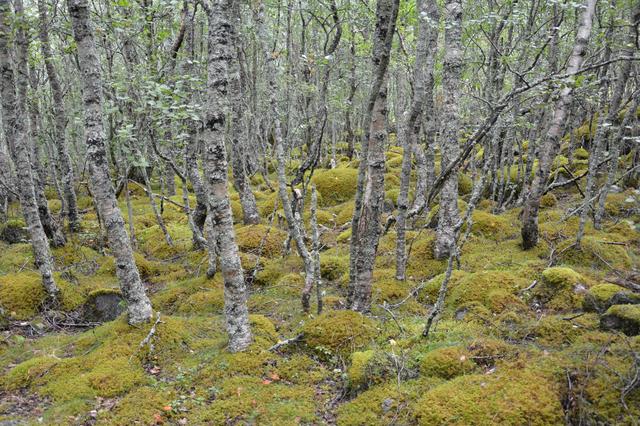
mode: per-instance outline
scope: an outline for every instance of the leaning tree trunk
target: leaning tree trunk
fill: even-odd
[[[0,97],[2,101],[3,122],[5,135],[9,144],[9,150],[15,166],[17,177],[17,189],[23,216],[29,230],[35,263],[42,276],[42,283],[50,298],[55,302],[58,292],[58,288],[53,278],[53,261],[47,238],[41,223],[36,200],[32,170],[29,154],[30,146],[28,133],[25,127],[27,82],[27,76],[19,73],[15,80],[11,63],[11,56],[8,45],[8,37],[11,32],[8,24],[10,7],[9,0],[0,0]],[[16,43],[18,50],[26,49],[26,39],[23,26],[19,25],[16,37]],[[18,61],[26,61],[26,56],[17,54]],[[19,63],[18,69],[26,69],[26,63]],[[16,11],[21,6],[21,2],[16,2]],[[16,82],[19,87],[16,99]]]
[[[72,232],[78,232],[80,227],[76,193],[74,187],[74,173],[70,155],[67,146],[67,141],[65,135],[65,131],[67,119],[64,107],[64,98],[63,93],[53,59],[53,55],[51,49],[48,28],[47,6],[44,0],[38,0],[38,7],[40,22],[40,28],[39,35],[42,53],[48,78],[52,96],[52,105],[54,120],[54,126],[55,144],[57,151],[67,215],[69,222],[69,227]]]
[[[234,233],[232,215],[228,191],[226,150],[225,143],[225,132],[230,84],[228,73],[231,61],[235,59],[233,43],[234,31],[232,0],[214,0],[209,3],[208,65],[207,104],[203,130],[204,150],[204,169],[207,183],[209,212],[218,243],[218,255],[224,279],[224,298],[226,326],[229,337],[229,351],[234,352],[245,350],[250,344],[252,340],[250,329],[247,304],[247,291],[240,259]]]
[[[38,268],[41,275],[45,289],[50,298],[55,301],[58,291],[53,276],[53,263],[48,240],[41,223],[36,202],[32,169],[30,161],[28,133],[25,127],[27,84],[27,76],[19,73],[15,79],[10,59],[11,55],[9,50],[8,39],[11,32],[9,22],[10,4],[9,0],[0,0],[0,95],[2,103],[4,131],[9,145],[17,176],[17,190],[24,218],[27,224],[34,254],[35,264]],[[26,50],[26,39],[24,28],[21,24],[17,32],[15,42],[18,51]],[[26,56],[18,54],[18,69],[26,69]],[[21,1],[16,1],[16,12],[21,13]],[[16,82],[18,87],[18,96],[16,97]]]
[[[378,0],[376,10],[377,21],[373,44],[372,62],[374,73],[374,82],[369,99],[366,132],[363,142],[361,165],[359,171],[354,213],[352,224],[351,267],[347,306],[356,311],[365,312],[370,309],[372,276],[381,229],[380,217],[383,207],[384,190],[385,144],[387,137],[386,121],[387,115],[387,71],[400,0]]]
[[[458,139],[459,129],[458,113],[460,100],[462,61],[463,61],[462,34],[462,4],[460,0],[446,0],[445,5],[446,11],[445,34],[445,53],[443,75],[443,90],[444,94],[443,111],[443,127],[441,145],[442,152],[441,161],[441,170],[445,169],[449,163],[458,157],[460,151]],[[459,221],[458,201],[458,178],[456,172],[449,174],[443,185],[440,194],[439,217],[434,248],[434,256],[439,259],[446,258],[455,247],[455,228]]]
[[[522,217],[522,227],[523,249],[530,249],[536,246],[538,241],[538,216],[541,198],[544,193],[554,159],[560,148],[561,139],[569,108],[571,104],[574,90],[573,81],[569,81],[568,85],[561,89],[555,107],[552,120],[544,141],[540,148],[539,163],[528,197],[524,205]],[[594,12],[597,0],[586,0],[586,7],[581,15],[574,46],[567,67],[567,74],[571,75],[576,73],[582,65],[591,31]]]
[[[152,308],[134,260],[133,252],[110,178],[105,140],[106,138],[102,122],[102,91],[101,70],[89,15],[88,0],[68,0],[67,4],[72,23],[73,35],[77,45],[79,66],[83,89],[83,95],[85,126],[85,139],[92,194],[106,230],[109,246],[115,258],[116,272],[124,298],[127,303],[129,324],[135,324],[147,321],[152,317]]]
[[[400,192],[398,198],[396,253],[396,278],[404,281],[407,261],[405,232],[407,216],[412,154],[416,151],[416,157],[424,158],[424,154],[417,154],[418,137],[423,123],[418,119],[422,116],[424,103],[427,96],[432,96],[432,80],[433,64],[435,57],[438,31],[439,11],[435,0],[418,0],[417,12],[419,24],[414,75],[414,92],[410,110],[405,113],[406,119],[402,130],[404,145],[402,164]],[[422,161],[417,161],[421,167],[419,174],[419,182],[416,197],[424,196],[424,189],[419,186],[424,185],[426,164]]]

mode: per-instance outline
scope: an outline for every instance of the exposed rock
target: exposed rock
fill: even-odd
[[[601,328],[608,330],[612,329],[621,331],[627,335],[634,336],[640,334],[640,305],[633,305],[626,304],[622,305],[612,305],[601,318],[600,324]]]
[[[83,307],[82,316],[86,321],[95,322],[105,322],[114,320],[126,309],[120,291],[113,289],[103,289],[92,292],[89,296],[87,301]]]

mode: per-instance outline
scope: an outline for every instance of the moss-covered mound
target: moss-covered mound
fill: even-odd
[[[619,330],[630,336],[637,336],[640,332],[640,305],[612,305],[601,318],[601,326],[603,329],[610,330],[610,329]]]
[[[356,169],[341,167],[333,169],[317,171],[312,178],[312,182],[316,185],[317,191],[322,195],[322,206],[331,206],[348,201],[353,198],[356,190],[357,176],[358,173]]]
[[[376,329],[375,322],[359,313],[348,310],[339,310],[337,311],[329,311],[314,319],[306,323],[302,329],[305,342],[310,348],[320,350],[328,350],[335,354],[345,355],[365,346],[376,336]]]
[[[503,369],[489,375],[463,375],[428,391],[415,403],[414,410],[419,425],[447,424],[452,425],[487,424],[516,425],[555,425],[564,423],[564,415],[558,390],[554,382],[536,372],[523,369]]]
[[[286,232],[274,227],[258,224],[239,227],[236,228],[236,241],[240,250],[247,252],[253,252],[257,254],[260,252],[264,256],[272,257],[276,256],[282,252],[284,248],[284,243],[287,236]]]

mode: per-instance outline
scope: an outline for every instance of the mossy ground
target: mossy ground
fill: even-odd
[[[640,322],[637,305],[620,304],[630,292],[609,282],[612,267],[624,272],[638,267],[637,196],[632,189],[608,196],[603,230],[588,226],[580,249],[573,246],[578,219],[563,216],[581,201],[571,188],[544,197],[540,218],[541,242],[533,251],[520,249],[519,208],[495,215],[492,202],[483,201],[474,215],[470,236],[451,280],[442,318],[426,339],[421,336],[425,316],[436,297],[447,263],[433,258],[434,231],[430,227],[406,233],[410,252],[406,281],[395,280],[395,229],[381,237],[374,275],[372,312],[365,316],[344,309],[347,289],[349,245],[357,162],[344,161],[335,170],[317,169],[313,179],[320,194],[322,234],[321,271],[325,311],[321,316],[301,313],[300,292],[304,283],[304,268],[293,247],[286,253],[286,228],[278,216],[272,221],[276,197],[257,176],[252,179],[263,223],[244,227],[236,193],[232,194],[237,239],[247,276],[255,274],[248,299],[255,341],[246,353],[232,354],[226,351],[223,311],[224,286],[220,275],[206,278],[207,254],[193,249],[188,222],[178,207],[165,202],[163,216],[175,244],[168,247],[143,193],[132,187],[133,222],[136,232],[136,260],[160,320],[150,345],[139,347],[153,324],[129,327],[123,318],[88,329],[49,327],[42,309],[44,297],[29,244],[0,242],[0,346],[0,419],[52,424],[329,424],[352,425],[425,424],[557,424],[589,420],[602,424],[634,424],[640,414],[640,390],[621,394],[634,373],[634,353],[640,352],[640,339],[609,329],[605,317],[625,322],[622,330],[631,335]],[[114,263],[102,247],[91,199],[81,194],[83,234],[53,252],[61,294],[60,312],[72,316],[92,294],[118,291]],[[395,203],[402,150],[394,146],[386,155],[386,193],[390,203]],[[276,341],[303,333],[302,339],[275,352],[268,350]],[[469,175],[462,175],[460,207],[470,188]],[[28,409],[20,409],[10,395],[26,399]],[[573,168],[585,159],[574,155]],[[308,224],[308,202],[303,217]],[[179,192],[174,201],[183,202]]]

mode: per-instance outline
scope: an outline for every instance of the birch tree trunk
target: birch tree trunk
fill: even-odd
[[[38,269],[42,277],[43,285],[50,298],[54,303],[59,292],[53,277],[53,262],[48,241],[40,220],[35,194],[32,166],[30,162],[28,132],[25,127],[26,121],[26,115],[27,75],[19,72],[14,76],[10,58],[9,39],[11,28],[9,24],[10,0],[0,0],[0,95],[2,103],[4,129],[17,175],[17,190],[24,218],[27,225],[34,254],[35,265]],[[24,27],[19,24],[15,41],[18,52],[25,51],[27,42]],[[19,62],[16,69],[21,70],[26,69],[26,56],[19,53],[15,56]],[[21,13],[21,7],[22,3],[18,1],[16,5],[16,14]],[[18,94],[16,98],[16,85]]]
[[[209,23],[208,46],[208,74],[207,95],[208,103],[206,108],[203,133],[204,147],[204,168],[207,185],[209,212],[218,243],[218,256],[224,280],[224,307],[227,331],[229,336],[229,351],[234,352],[245,350],[252,341],[249,323],[247,303],[247,292],[244,277],[234,233],[232,215],[228,192],[227,173],[227,163],[225,141],[225,128],[229,107],[227,98],[230,94],[229,67],[235,57],[234,42],[233,0],[214,0],[209,3],[208,17]]]
[[[422,124],[419,119],[422,115],[426,96],[433,96],[433,64],[435,59],[438,30],[439,12],[435,0],[418,0],[417,11],[419,25],[416,52],[416,59],[414,73],[414,92],[410,110],[405,112],[406,120],[402,129],[404,144],[402,164],[400,190],[398,199],[396,254],[396,279],[405,280],[406,261],[406,243],[405,233],[408,204],[412,154],[416,151],[416,158],[425,158],[423,153],[417,154],[418,138]],[[424,170],[427,164],[421,161],[422,170],[419,174],[419,180],[423,182],[427,179]],[[424,188],[420,188],[418,183],[416,197],[424,196]]]
[[[574,90],[574,79],[570,78],[565,87],[561,89],[558,97],[550,126],[540,149],[539,162],[528,196],[523,208],[521,233],[523,240],[523,249],[530,249],[536,246],[538,241],[538,216],[541,198],[544,193],[554,159],[560,148],[560,144],[569,108],[571,104]],[[586,0],[585,8],[581,15],[574,46],[567,67],[567,74],[572,74],[578,71],[582,65],[586,52],[588,41],[591,33],[593,17],[597,0]]]
[[[83,94],[85,129],[85,140],[92,193],[100,216],[102,218],[107,235],[109,246],[115,259],[117,276],[120,283],[120,287],[127,305],[129,324],[136,324],[147,321],[152,317],[152,306],[147,296],[133,257],[133,251],[125,227],[121,212],[117,204],[115,193],[110,177],[102,118],[102,87],[100,63],[94,40],[93,31],[89,16],[90,12],[87,0],[68,0],[67,4],[72,23],[73,35],[77,45],[78,60],[83,88]]]
[[[462,63],[463,59],[462,40],[462,4],[460,0],[446,0],[445,5],[446,12],[445,29],[445,55],[443,69],[443,91],[444,95],[443,110],[443,127],[441,145],[442,152],[441,159],[441,171],[458,156],[460,151],[458,139],[459,131],[459,123],[458,118],[459,110]],[[440,196],[439,217],[434,248],[434,256],[440,260],[450,255],[450,251],[455,249],[455,227],[459,220],[458,201],[458,177],[456,172],[449,175],[443,184]]]
[[[400,0],[378,0],[376,8],[376,29],[373,42],[372,68],[374,69],[374,81],[369,100],[367,121],[365,125],[366,134],[363,140],[363,149],[357,184],[354,214],[352,221],[351,270],[347,304],[351,309],[362,312],[369,311],[371,296],[372,275],[381,229],[380,217],[383,208],[384,190],[385,144],[387,137],[386,121],[387,115],[387,71]]]
[[[75,178],[71,158],[69,154],[65,132],[67,118],[65,113],[63,92],[58,77],[53,60],[53,55],[51,50],[48,29],[49,24],[47,13],[47,6],[44,0],[38,0],[38,7],[40,23],[40,28],[39,35],[41,46],[41,51],[43,56],[52,96],[52,104],[55,128],[54,132],[63,189],[64,199],[66,206],[66,213],[68,217],[69,227],[72,232],[78,232],[80,228],[76,193],[74,187]]]

